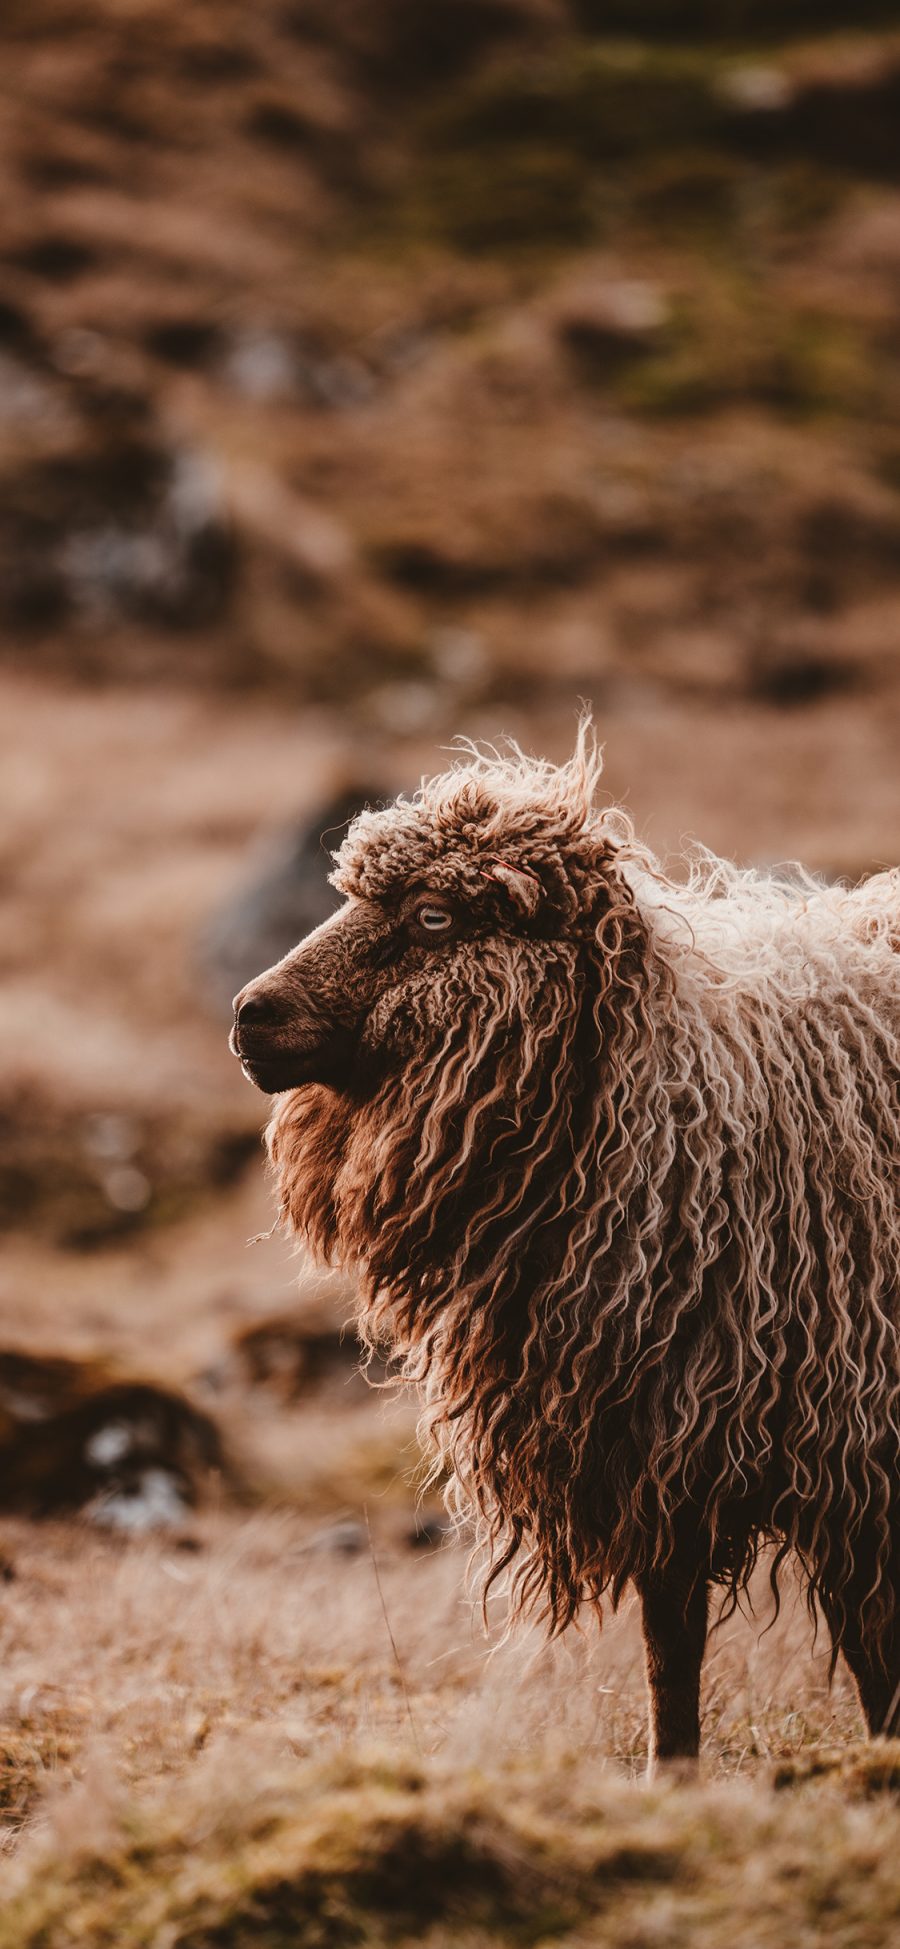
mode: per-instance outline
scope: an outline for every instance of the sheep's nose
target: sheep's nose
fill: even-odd
[[[284,1010],[281,1004],[266,994],[252,994],[243,998],[240,993],[234,999],[235,1023],[240,1028],[263,1028],[277,1026],[284,1018]]]

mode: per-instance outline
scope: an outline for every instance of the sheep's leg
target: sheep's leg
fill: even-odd
[[[874,1737],[879,1735],[896,1737],[900,1728],[900,1658],[891,1659],[888,1674],[870,1659],[861,1644],[844,1642],[841,1646],[842,1653],[854,1679],[869,1734]]]
[[[699,1752],[701,1670],[707,1635],[708,1587],[706,1568],[692,1559],[689,1564],[677,1561],[663,1572],[651,1573],[637,1580],[642,1609],[647,1682],[650,1696],[650,1728],[647,1771],[652,1775],[658,1763],[695,1760]]]
[[[842,1655],[854,1679],[869,1734],[896,1737],[900,1732],[900,1560],[895,1553],[884,1566],[879,1561],[880,1539],[864,1539],[856,1544],[854,1572],[840,1606],[821,1597],[835,1651]],[[891,1592],[892,1610],[884,1628],[877,1633],[858,1623],[866,1597],[877,1582]]]
[[[867,1642],[865,1634],[844,1622],[842,1627],[829,1620],[835,1647],[842,1655],[854,1679],[869,1735],[896,1737],[900,1731],[900,1616],[896,1628],[877,1646]]]

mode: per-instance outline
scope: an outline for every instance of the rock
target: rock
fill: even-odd
[[[366,710],[380,731],[399,737],[420,735],[429,731],[438,731],[443,721],[442,697],[434,685],[426,681],[410,679],[389,682],[375,687],[366,697]]]
[[[439,626],[432,629],[428,635],[426,646],[431,664],[437,678],[450,690],[456,693],[464,693],[483,684],[490,674],[490,660],[483,637],[473,630],[454,626]]]
[[[362,72],[391,94],[412,95],[415,100],[431,89],[445,90],[447,84],[503,43],[524,39],[541,24],[544,9],[540,0],[426,0],[389,0],[379,8],[353,8],[342,26],[356,27],[354,51]]]
[[[221,368],[223,376],[231,389],[241,396],[255,403],[267,403],[291,397],[301,388],[298,364],[289,340],[278,332],[262,328],[239,333],[234,336],[223,357]]]
[[[358,1359],[358,1346],[353,1335],[344,1336],[338,1327],[310,1326],[289,1315],[279,1315],[242,1330],[235,1343],[235,1351],[252,1384],[274,1384],[282,1394],[292,1398],[336,1370],[347,1371]]]
[[[624,359],[655,349],[669,318],[669,306],[662,289],[653,281],[596,271],[573,279],[557,296],[553,306],[557,329],[566,347],[583,364],[608,370]]]
[[[367,1547],[368,1539],[366,1529],[364,1525],[352,1519],[347,1519],[329,1525],[315,1534],[307,1547],[312,1551],[349,1556],[359,1554]]]
[[[211,365],[221,349],[221,332],[218,324],[188,315],[162,319],[148,323],[144,330],[144,342],[151,353],[165,363],[187,371],[202,370]]]
[[[267,841],[246,881],[209,921],[200,944],[201,960],[216,999],[230,1009],[231,998],[246,982],[281,958],[307,933],[323,922],[340,902],[328,881],[332,857],[350,820],[366,805],[374,805],[393,795],[353,782],[319,807],[315,813]]]
[[[228,575],[229,543],[222,519],[217,471],[207,455],[184,449],[168,456],[159,491],[142,519],[126,523],[112,517],[92,527],[73,527],[62,539],[57,556],[74,605],[89,617],[106,622],[119,613],[183,626],[215,616]]]
[[[227,502],[233,525],[267,549],[271,549],[298,572],[302,582],[316,589],[329,589],[345,579],[354,565],[354,544],[348,528],[325,509],[288,487],[270,467],[257,463],[245,463],[231,469],[226,484]]]
[[[813,45],[805,60],[798,56],[789,72],[758,63],[727,70],[720,84],[720,99],[730,107],[733,119],[728,133],[738,146],[768,156],[793,156],[820,160],[831,169],[857,170],[895,182],[900,174],[900,62],[896,45],[888,38],[883,44],[861,42],[854,53],[845,46]]]
[[[220,1440],[214,1422],[183,1395],[143,1378],[117,1374],[101,1362],[7,1350],[0,1352],[0,1507],[40,1517],[80,1511],[102,1526],[133,1531],[181,1525],[208,1471],[224,1466]]]
[[[343,1390],[348,1379],[359,1367],[361,1356],[360,1345],[352,1326],[345,1327],[333,1321],[296,1313],[274,1314],[239,1331],[232,1342],[232,1356],[242,1377],[252,1385],[272,1387],[285,1402],[293,1402],[309,1391],[337,1377]]]
[[[28,1120],[22,1120],[22,1074],[7,1063],[0,1078],[0,1231],[24,1231],[76,1251],[92,1250],[102,1242],[121,1239],[185,1214],[212,1189],[233,1183],[258,1147],[258,1138],[237,1112],[231,1122],[217,1117],[206,1126],[185,1116],[183,1108],[173,1103],[166,1114],[134,1117],[102,1109],[62,1090],[56,1097],[29,1079],[30,1105]]]
[[[36,423],[64,426],[65,415],[53,391],[25,360],[14,354],[0,350],[0,427],[10,429],[27,429]]]
[[[79,278],[98,263],[100,255],[96,248],[69,234],[60,232],[47,234],[30,241],[14,254],[14,258],[21,268],[35,277],[53,284],[65,285]]]
[[[104,1490],[86,1506],[84,1514],[95,1526],[133,1534],[139,1534],[158,1529],[177,1529],[187,1517],[189,1507],[179,1483],[170,1471],[157,1467],[142,1470],[134,1481],[122,1487]]]
[[[217,619],[230,592],[236,545],[225,513],[216,466],[206,452],[188,446],[168,446],[143,429],[131,430],[94,428],[76,452],[49,456],[22,467],[14,483],[0,481],[0,614],[11,626],[41,628],[72,615],[96,629],[128,618],[184,630]],[[38,395],[32,395],[28,411],[38,412]]]
[[[34,330],[28,314],[22,307],[5,299],[0,299],[0,343],[3,347],[22,352],[32,352],[35,344]]]

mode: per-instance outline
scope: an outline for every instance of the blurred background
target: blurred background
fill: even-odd
[[[265,1108],[225,1049],[231,993],[327,911],[327,857],[353,804],[413,785],[455,735],[513,735],[551,757],[566,753],[584,699],[607,747],[607,786],[664,855],[691,835],[760,865],[791,857],[850,878],[897,858],[900,839],[900,8],[893,0],[221,0],[3,0],[0,34],[0,864],[3,898],[0,1046],[0,1445],[12,1582],[44,1557],[26,1519],[70,1510],[90,1518],[102,1553],[124,1532],[158,1532],[222,1564],[254,1511],[287,1512],[253,1547],[266,1576],[292,1551],[363,1557],[354,1602],[374,1603],[363,1504],[391,1564],[440,1540],[438,1503],[415,1510],[413,1413],[367,1394],[338,1331],[353,1295],[303,1268],[267,1229],[272,1215],[258,1141]],[[56,1536],[63,1615],[89,1545]],[[23,1686],[35,1612],[13,1597],[12,1656]],[[442,1587],[453,1618],[462,1574],[455,1559]],[[70,1697],[53,1737],[74,1737]]]

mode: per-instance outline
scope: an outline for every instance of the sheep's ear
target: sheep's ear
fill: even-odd
[[[536,912],[541,896],[541,884],[537,877],[527,870],[511,866],[503,862],[498,862],[491,867],[489,877],[503,886],[520,912],[530,918]]]

